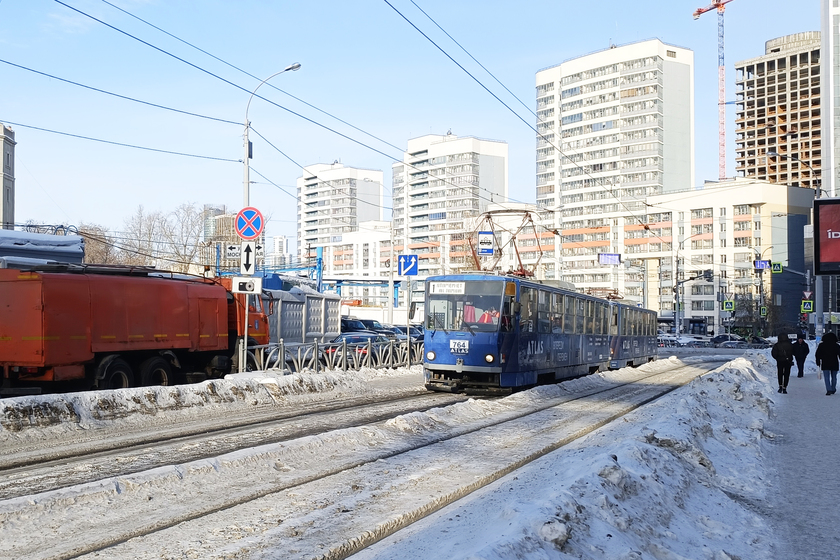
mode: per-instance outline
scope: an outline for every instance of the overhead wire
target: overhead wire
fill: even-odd
[[[218,79],[243,91],[250,93],[247,89],[184,59],[137,37],[86,13],[60,0],[54,0],[58,3],[80,14],[106,26],[143,44],[209,75]],[[274,102],[262,96],[253,93],[251,94],[273,105],[309,122],[373,151],[403,165],[419,171],[420,169],[409,163],[392,157],[381,151],[358,140],[354,139],[323,124],[313,120]],[[97,139],[80,135],[69,134],[33,126],[9,122],[11,124],[64,135],[94,141],[101,142],[128,147],[190,157],[201,157],[209,159],[214,159],[231,162],[241,162],[241,160],[236,160],[221,158],[214,158],[206,156],[198,156],[181,152],[168,151],[122,143],[102,140]],[[60,78],[55,78],[63,81],[75,85],[110,95],[164,109],[170,110],[203,118],[209,118],[229,123],[238,124],[233,121],[227,121],[223,119],[214,119],[214,118],[174,109],[116,94]],[[457,185],[443,178],[443,182],[457,188],[468,188],[475,185]],[[492,199],[478,195],[478,198],[504,205]],[[52,76],[25,67],[21,67],[22,69],[36,72],[52,77]],[[265,140],[265,136],[259,135]],[[516,200],[509,197],[508,200]],[[397,148],[391,144],[387,144],[393,147]],[[164,32],[171,36],[168,32]]]
[[[644,226],[646,223],[633,213],[615,193],[614,188],[610,189],[603,184],[603,180],[593,176],[582,166],[567,155],[541,132],[527,121],[470,72],[447,52],[393,5],[389,0],[382,0],[412,27],[425,38],[443,54],[479,85],[483,89],[493,97],[506,108],[516,117],[532,130],[538,134],[540,138],[553,147],[559,154],[567,159],[574,165],[583,171],[583,173],[595,181],[598,181],[603,189],[613,195],[619,204],[624,208],[628,215],[632,217]]]
[[[152,44],[68,4],[60,0],[53,0],[71,10],[151,48],[159,52],[175,59],[189,66],[253,96],[306,121],[387,158],[395,162],[400,163],[417,170],[420,170],[409,163],[394,157],[372,146],[307,117],[295,111],[247,89],[210,71],[190,62],[185,59]],[[487,201],[496,202],[484,197],[479,197]],[[460,185],[456,185],[450,182],[451,186],[460,187]],[[508,196],[509,200],[519,202],[514,199]],[[396,146],[388,145],[400,150]]]
[[[228,162],[240,162],[241,160],[200,155],[148,147],[95,138],[87,136],[59,131],[12,121],[0,118],[0,121],[11,125],[75,138],[101,143],[160,153],[194,158]]]

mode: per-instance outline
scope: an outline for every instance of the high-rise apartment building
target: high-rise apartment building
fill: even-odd
[[[0,218],[2,218],[2,229],[14,229],[15,177],[15,135],[12,129],[0,123],[0,141],[2,141],[2,168],[0,168],[0,175],[2,187],[2,193],[0,193]]]
[[[740,176],[810,188],[819,188],[822,165],[822,138],[821,131],[822,115],[820,83],[820,32],[803,32],[766,41],[764,55],[736,63],[736,172]]]
[[[409,140],[403,162],[393,165],[393,216],[395,232],[395,250],[419,255],[419,276],[452,272],[472,266],[464,221],[482,214],[489,203],[506,201],[508,196],[508,145],[504,142],[457,136],[449,133],[445,135],[428,135]]]
[[[642,221],[648,213],[647,197],[692,189],[694,180],[694,105],[693,52],[654,39],[611,48],[576,58],[536,73],[538,129],[536,160],[537,205],[553,213],[550,228],[562,233],[551,260],[545,263],[546,278],[583,280],[587,289],[597,294],[617,290],[640,300],[644,282],[642,276],[615,278],[613,268],[602,264],[598,253],[619,254],[638,252],[640,242],[645,242],[646,258],[669,258],[670,230],[667,242],[660,240],[648,246],[649,224]]]
[[[306,258],[310,250],[341,242],[343,234],[357,231],[359,222],[373,220],[383,220],[384,202],[383,171],[347,167],[336,162],[332,164],[316,164],[304,167],[304,175],[297,180],[298,211],[298,250],[302,258]]]
[[[271,267],[280,268],[291,266],[294,259],[294,252],[291,246],[293,238],[283,235],[278,235],[272,237],[272,250],[268,262]]]
[[[836,0],[821,0],[821,51],[824,59],[821,66],[822,97],[825,117],[822,122],[823,139],[822,162],[822,188],[831,196],[837,196],[840,180],[840,2]]]

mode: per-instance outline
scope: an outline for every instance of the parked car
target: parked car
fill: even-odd
[[[412,341],[416,342],[423,339],[424,333],[422,329],[411,325],[410,331],[409,331]],[[396,325],[395,328],[399,330],[402,335],[405,335],[407,327],[404,325]]]
[[[354,359],[358,359],[366,355],[368,350],[367,347],[369,340],[372,345],[384,345],[390,342],[389,338],[379,333],[371,331],[360,331],[343,333],[334,339],[322,349],[322,361],[325,362],[337,363],[340,358],[340,353],[343,347],[345,341],[347,345],[347,357],[348,363],[352,364]],[[359,357],[354,358],[354,355]]]
[[[711,340],[711,344],[716,347],[721,347],[723,343],[727,342],[731,342],[744,341],[743,337],[732,333],[727,334],[722,334],[714,336]]]
[[[764,338],[756,336],[751,336],[749,340],[749,344],[753,347],[758,348],[768,348],[772,346],[772,343],[768,340]]]
[[[404,340],[408,338],[404,332],[405,328],[404,326],[401,330],[398,326],[382,323],[383,327],[393,332],[397,340]]]
[[[390,338],[396,338],[396,333],[394,332],[378,321],[371,319],[359,319],[360,322],[365,326],[366,330],[373,331],[381,334]]]
[[[367,327],[360,320],[353,317],[341,317],[341,333],[352,332],[357,332],[368,331]]]
[[[750,347],[749,343],[745,340],[741,339],[742,340],[730,340],[722,342],[718,347],[723,348],[728,348],[745,349]]]

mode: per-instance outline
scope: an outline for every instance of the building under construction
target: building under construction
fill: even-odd
[[[822,142],[821,135],[820,56],[820,32],[812,31],[777,38],[766,42],[764,55],[736,63],[736,171],[739,176],[796,186],[811,188],[820,188]]]

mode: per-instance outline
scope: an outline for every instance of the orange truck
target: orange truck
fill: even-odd
[[[246,330],[246,294],[232,293],[232,278],[175,277],[145,268],[73,265],[34,267],[30,270],[0,269],[0,368],[3,374],[1,393],[10,394],[56,390],[60,387],[109,388],[154,385],[171,385],[196,372],[202,377],[219,377],[238,368],[238,344]],[[260,297],[250,297],[248,320],[249,346],[268,343],[268,320]]]

